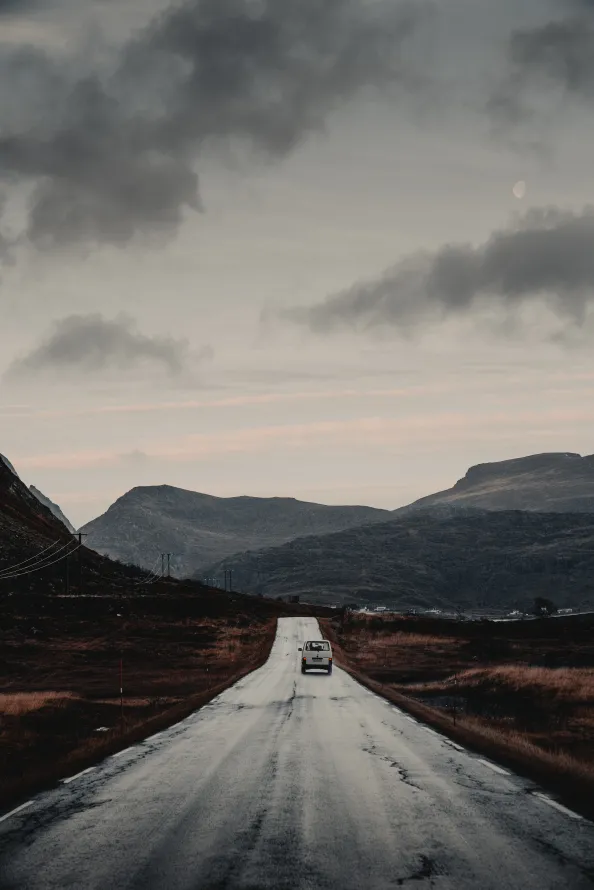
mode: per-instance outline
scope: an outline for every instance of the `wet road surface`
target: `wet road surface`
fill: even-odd
[[[501,890],[578,890],[594,887],[594,825],[557,806],[537,786],[455,745],[365,689],[344,672],[300,674],[298,646],[303,639],[320,637],[317,622],[311,618],[281,618],[269,662],[182,722],[36,798],[0,823],[0,889],[8,890],[61,890],[65,888],[147,890],[285,890],[382,890],[396,887]]]

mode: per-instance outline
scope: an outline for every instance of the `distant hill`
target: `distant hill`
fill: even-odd
[[[149,568],[160,564],[160,553],[171,553],[172,572],[179,577],[195,576],[200,577],[205,566],[240,551],[258,549],[284,543],[304,535],[323,534],[386,519],[391,516],[389,511],[360,506],[328,506],[300,501],[292,498],[216,497],[166,485],[134,488],[118,499],[105,513],[82,528],[87,535],[87,545],[108,556]]]
[[[348,602],[381,604],[402,608],[523,608],[540,595],[550,597],[560,606],[594,605],[594,515],[505,511],[490,512],[467,508],[455,509],[420,510],[385,522],[320,536],[303,537],[283,545],[256,552],[244,553],[210,567],[212,575],[221,574],[225,567],[233,568],[234,588],[268,596],[299,594],[304,601],[327,604]]]
[[[51,511],[56,518],[60,520],[71,533],[75,533],[75,528],[66,517],[59,506],[52,501],[32,484],[29,488],[32,494],[44,505]]]
[[[480,464],[470,468],[464,477],[450,489],[424,497],[407,506],[394,511],[394,515],[403,515],[419,509],[445,505],[474,507],[487,510],[519,510],[549,512],[594,512],[594,455],[584,457],[574,453],[546,453],[498,462]]]
[[[50,510],[37,499],[17,475],[9,461],[0,455],[0,596],[3,606],[3,618],[11,624],[12,636],[6,645],[13,648],[14,658],[4,650],[0,656],[0,665],[3,669],[18,662],[20,647],[37,645],[37,616],[47,619],[51,615],[62,628],[69,624],[90,623],[109,647],[115,645],[112,618],[128,619],[146,621],[148,608],[158,624],[158,615],[178,615],[182,623],[188,615],[216,618],[225,615],[229,623],[247,627],[253,620],[262,621],[278,615],[304,614],[300,607],[211,589],[195,581],[156,579],[143,570],[113,561],[84,546],[79,549],[77,542]],[[305,614],[324,614],[318,611],[305,609]],[[88,660],[84,652],[80,658],[83,663]],[[152,635],[160,632],[155,624]],[[67,599],[61,595],[71,593]]]

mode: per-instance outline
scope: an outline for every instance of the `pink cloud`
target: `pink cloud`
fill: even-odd
[[[571,425],[594,424],[594,411],[585,408],[547,411],[482,413],[446,412],[414,415],[404,418],[366,417],[349,420],[320,421],[308,423],[265,426],[186,436],[179,439],[156,440],[144,447],[143,452],[150,459],[175,462],[192,462],[216,456],[270,451],[281,448],[285,451],[293,449],[327,448],[348,450],[351,446],[378,447],[408,446],[438,454],[445,442],[464,441],[498,441],[514,439],[518,432],[538,439],[555,435],[559,425],[565,425],[567,437],[571,436]],[[17,466],[27,469],[78,469],[122,466],[127,456],[116,450],[87,450],[34,455],[20,459]]]
[[[246,406],[343,399],[374,398],[410,399],[425,395],[440,394],[451,391],[452,387],[444,383],[434,385],[419,385],[402,388],[380,389],[343,389],[331,390],[248,394],[228,397],[220,399],[196,399],[167,402],[102,405],[91,407],[80,407],[55,410],[29,409],[36,417],[49,418],[110,414],[145,413],[182,410],[242,407]]]

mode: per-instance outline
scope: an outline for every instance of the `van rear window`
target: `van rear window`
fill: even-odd
[[[330,647],[328,642],[324,641],[313,641],[306,643],[305,647],[306,651],[328,651]]]

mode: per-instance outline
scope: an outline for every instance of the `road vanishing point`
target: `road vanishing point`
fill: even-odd
[[[337,668],[332,675],[313,672],[301,676],[299,644],[321,636],[314,618],[281,618],[268,662],[178,724],[29,800],[0,821],[0,889],[7,890],[259,890],[379,890],[390,888],[472,890],[580,890],[594,887],[594,824],[563,807],[534,784],[457,745],[411,718]]]

